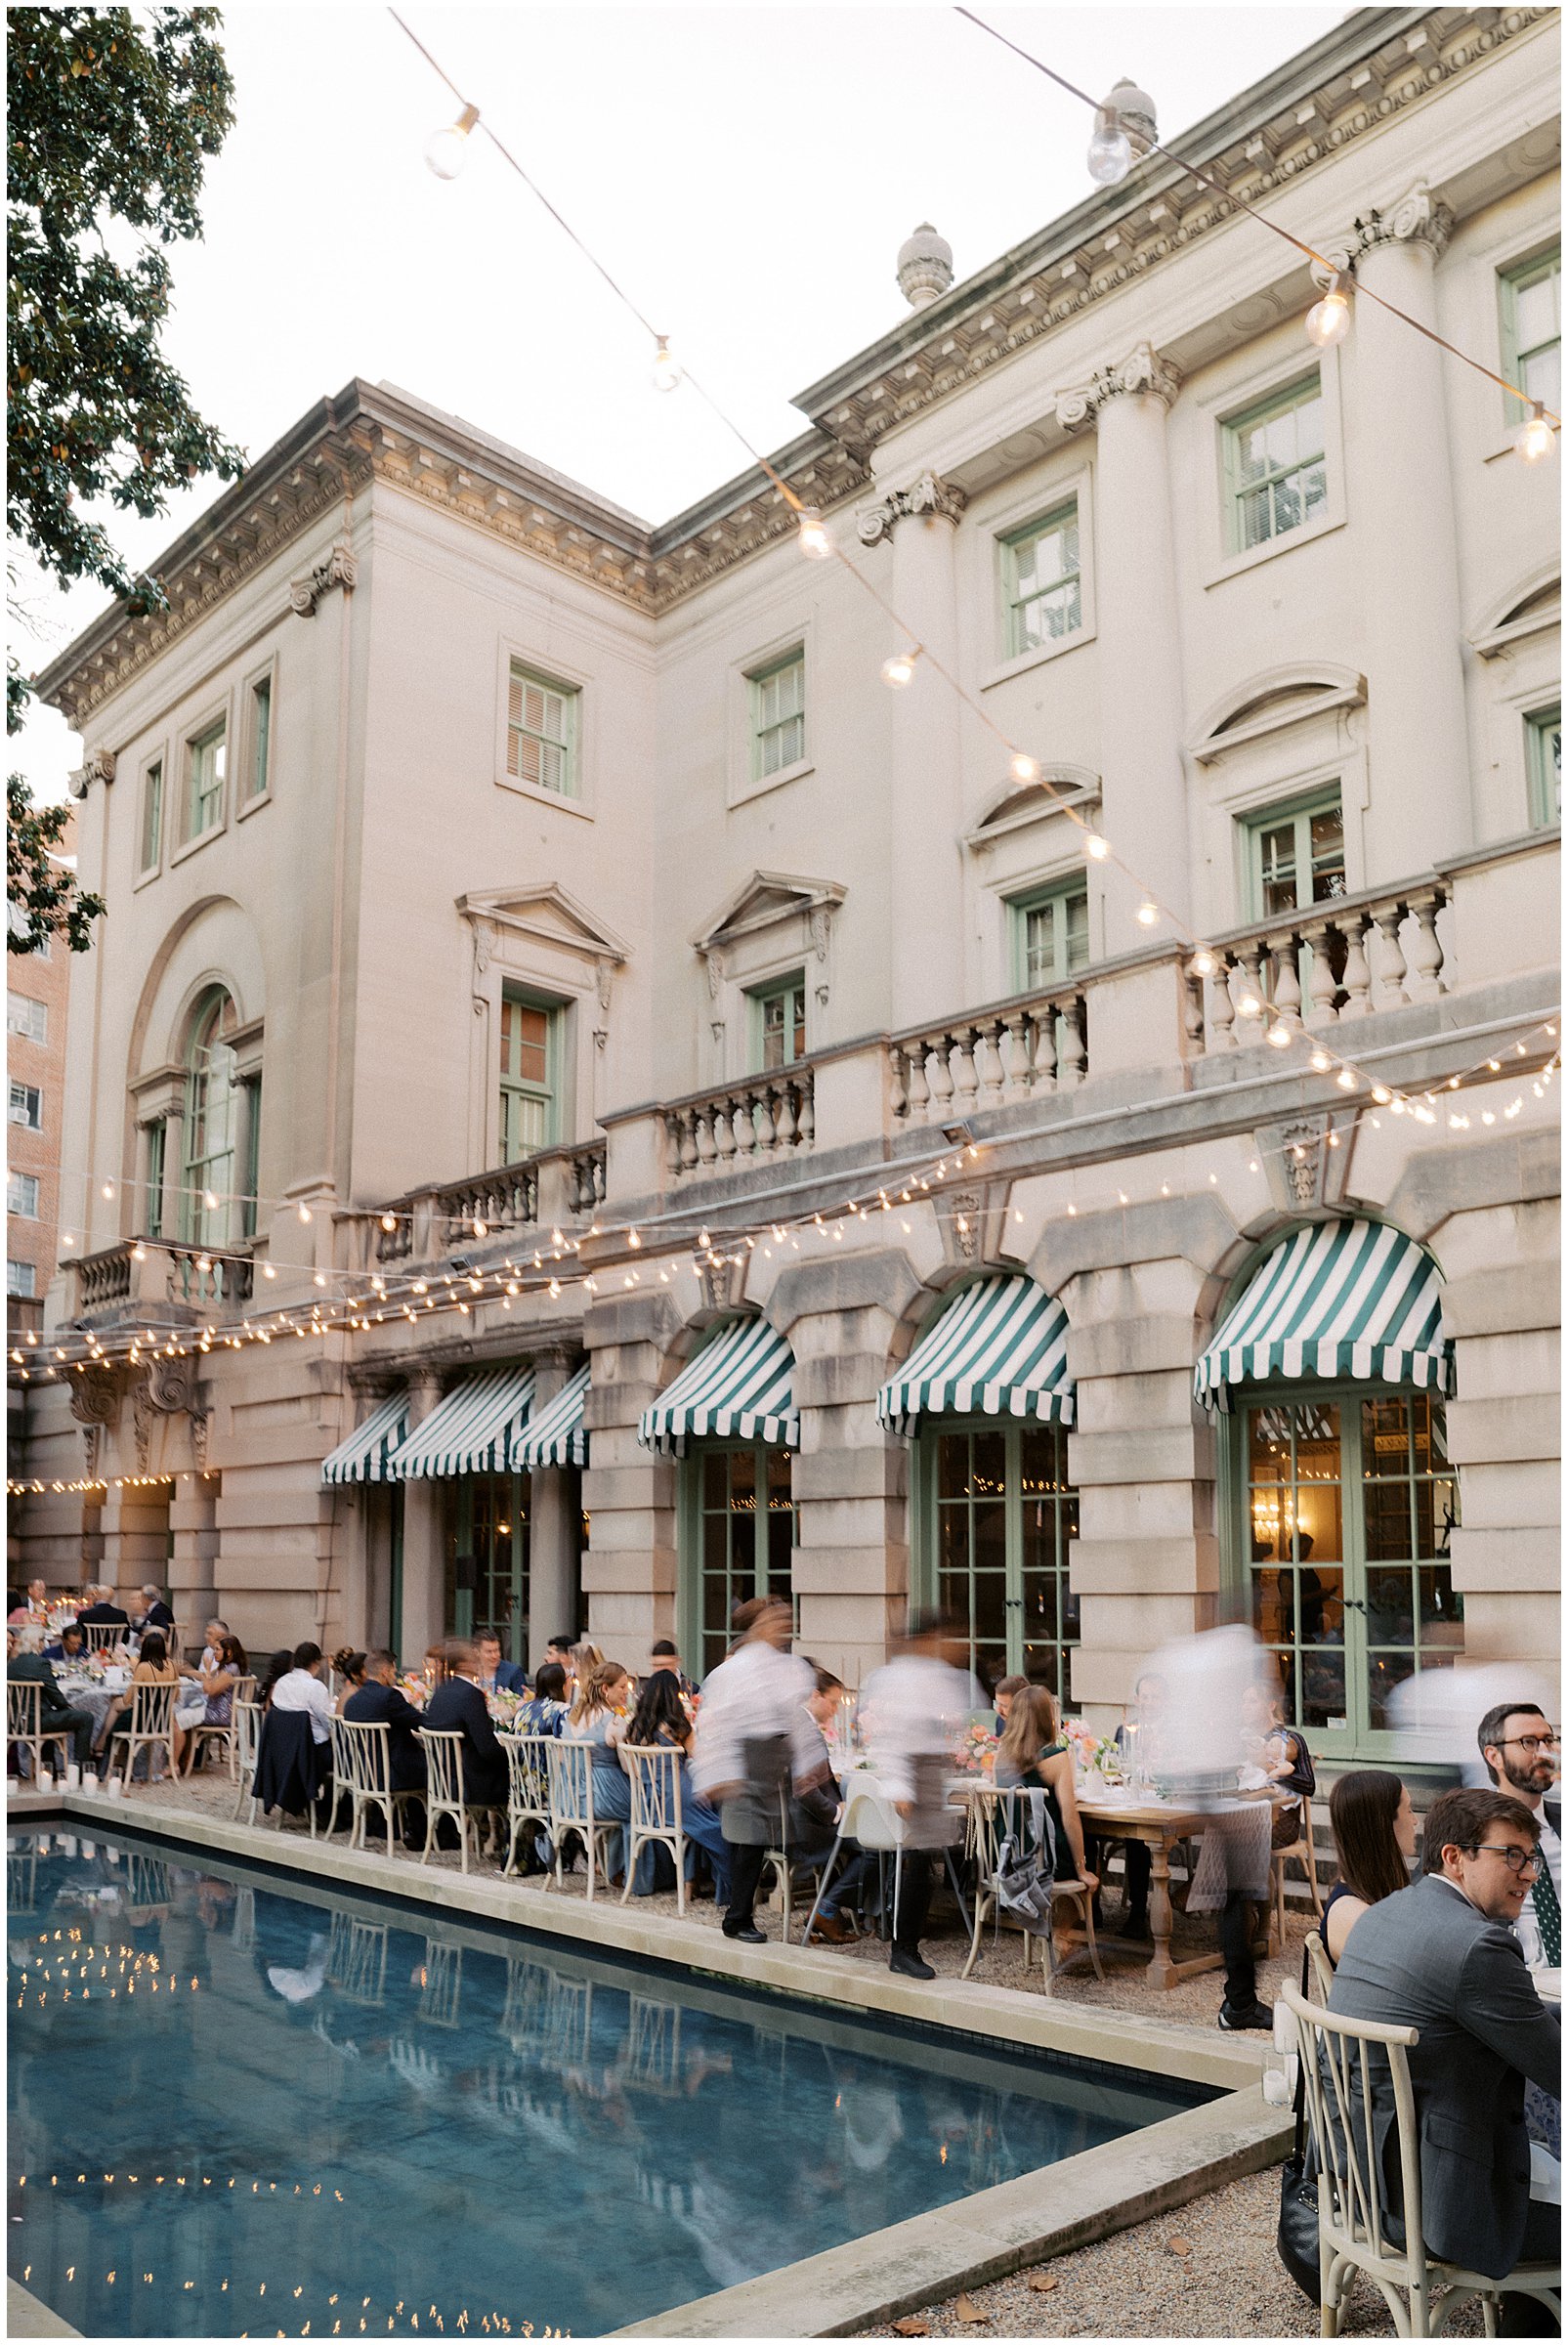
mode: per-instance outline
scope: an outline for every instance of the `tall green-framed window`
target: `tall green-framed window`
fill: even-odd
[[[271,741],[273,690],[272,679],[270,675],[257,679],[250,689],[250,752],[245,793],[249,799],[267,794],[271,785]]]
[[[187,839],[193,839],[218,827],[223,819],[227,765],[227,721],[220,720],[192,739],[188,746]]]
[[[495,1628],[506,1659],[526,1665],[529,1644],[530,1476],[525,1473],[460,1475],[443,1484],[445,1552],[445,1623],[447,1634],[467,1637],[486,1627]]]
[[[186,1052],[182,1235],[193,1245],[219,1247],[231,1244],[240,1225],[235,1207],[239,1089],[233,1037],[237,1021],[233,1001],[224,988],[212,988],[199,999],[192,1016]]]
[[[508,987],[503,990],[500,1015],[499,1081],[499,1140],[501,1164],[511,1164],[553,1144],[559,1136],[559,1065],[561,1054],[561,1009]]]
[[[160,1117],[147,1127],[147,1179],[143,1227],[148,1237],[159,1238],[163,1235],[163,1193],[166,1168],[167,1127],[166,1120]]]
[[[805,652],[798,648],[747,677],[750,701],[751,779],[761,781],[803,760],[806,752]]]
[[[1560,320],[1560,245],[1502,272],[1499,281],[1502,371],[1533,400],[1560,412],[1561,400]],[[1505,421],[1512,427],[1524,420],[1529,410],[1522,401],[1504,394]]]
[[[724,1659],[730,1644],[730,1618],[735,1605],[757,1596],[777,1595],[793,1603],[793,1563],[798,1528],[792,1493],[792,1452],[762,1443],[697,1442],[682,1463],[680,1496],[681,1650],[694,1656],[703,1678]]]
[[[144,874],[157,869],[161,855],[163,797],[163,761],[159,758],[152,761],[144,772],[140,854],[140,872]]]
[[[1324,405],[1317,368],[1222,423],[1227,548],[1232,553],[1247,551],[1308,525],[1327,509]]]
[[[1086,884],[1077,879],[1042,888],[1009,902],[1009,907],[1013,990],[1027,992],[1046,989],[1065,980],[1086,966],[1089,957],[1088,904]]]
[[[1244,1565],[1246,1602],[1252,1627],[1280,1668],[1288,1714],[1326,1756],[1384,1755],[1394,1723],[1388,1704],[1395,1689],[1417,1673],[1451,1667],[1463,1651],[1463,1604],[1453,1585],[1448,1543],[1459,1518],[1458,1479],[1447,1453],[1445,1403],[1427,1391],[1370,1390],[1363,1386],[1284,1397],[1276,1390],[1238,1395],[1235,1417],[1223,1421],[1234,1452],[1232,1480],[1238,1496],[1231,1533]]]
[[[1250,817],[1245,826],[1249,917],[1270,918],[1343,896],[1346,891],[1344,825],[1339,788],[1335,785],[1293,803]]]
[[[1526,717],[1526,743],[1531,823],[1536,827],[1548,827],[1561,822],[1561,719],[1560,704]]]
[[[1000,540],[1002,577],[1004,649],[1007,657],[1018,657],[1065,638],[1081,627],[1081,572],[1078,503],[1075,497]]]
[[[514,660],[509,678],[506,770],[511,777],[570,798],[580,794],[578,739],[581,692],[534,672]]]
[[[988,1684],[1008,1674],[1022,1674],[1050,1686],[1060,1701],[1068,1698],[1071,1651],[1081,1640],[1080,1603],[1070,1582],[1072,1551],[1079,1532],[1079,1500],[1067,1472],[1067,1431],[1058,1425],[973,1418],[932,1420],[922,1428],[915,1439],[916,1580],[918,1600],[950,1608],[966,1627],[969,1666]]]
[[[759,1071],[773,1071],[792,1065],[806,1055],[806,987],[803,973],[797,972],[749,993],[752,1063]]]

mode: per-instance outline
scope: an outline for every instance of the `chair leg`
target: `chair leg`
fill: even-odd
[[[1094,1927],[1092,1895],[1086,1894],[1082,1899],[1084,1922],[1084,1935],[1091,1963],[1096,1979],[1103,1983],[1104,1974],[1098,1952]]]
[[[631,1894],[637,1856],[643,1844],[630,1825],[626,1826],[626,1848],[624,1861],[624,1879],[621,1900],[622,1905],[626,1902]]]
[[[977,1888],[975,1898],[972,1935],[969,1953],[960,1975],[965,1980],[971,1976],[979,1956],[984,1920],[988,1899],[985,1891]],[[1026,1939],[1026,1962],[1027,1958],[1027,1942]]]
[[[833,1869],[841,1849],[842,1832],[836,1835],[832,1850],[819,1879],[816,1893],[803,1933],[802,1943],[809,1945],[822,1901],[833,1873]]]

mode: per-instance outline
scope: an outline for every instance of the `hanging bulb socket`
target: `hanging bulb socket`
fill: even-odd
[[[450,181],[460,173],[465,163],[470,134],[480,119],[479,107],[465,104],[456,122],[439,129],[429,140],[424,150],[424,160],[433,174],[444,181]]]
[[[684,372],[680,363],[671,354],[668,336],[660,335],[657,337],[657,351],[652,372],[656,389],[662,393],[671,392],[679,386]]]
[[[819,560],[829,558],[832,548],[819,509],[814,506],[801,506],[798,516],[798,540],[801,552],[808,558]]]
[[[904,689],[913,680],[920,650],[916,647],[896,653],[883,662],[880,671],[882,681],[892,689]]]
[[[1107,102],[1096,108],[1094,125],[1086,155],[1086,165],[1090,178],[1102,186],[1116,185],[1125,178],[1132,164],[1131,146],[1118,108]]]
[[[1556,446],[1556,432],[1546,416],[1543,402],[1536,401],[1530,416],[1515,435],[1514,448],[1522,461],[1533,465],[1554,453]]]
[[[1334,272],[1323,294],[1307,313],[1305,327],[1308,337],[1317,347],[1328,348],[1342,341],[1349,328],[1350,313],[1348,300],[1339,287],[1339,273]]]

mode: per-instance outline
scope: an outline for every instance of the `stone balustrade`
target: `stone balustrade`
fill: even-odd
[[[81,1315],[109,1311],[131,1300],[139,1285],[133,1271],[134,1241],[128,1240],[62,1267],[75,1270],[77,1313]]]
[[[661,1110],[665,1139],[665,1168],[669,1179],[713,1177],[731,1169],[811,1151],[815,1140],[815,1070],[809,1062],[800,1062],[785,1070],[754,1076]]]
[[[167,1260],[166,1295],[168,1300],[207,1314],[248,1301],[253,1292],[254,1264],[248,1256],[211,1253],[197,1246],[180,1244],[162,1249]]]
[[[172,1324],[179,1324],[181,1312],[208,1317],[233,1310],[252,1299],[255,1266],[248,1253],[218,1252],[193,1244],[129,1238],[90,1256],[64,1261],[61,1266],[68,1281],[66,1320],[105,1322],[148,1312],[158,1317],[163,1306],[176,1306]]]
[[[1445,882],[1433,879],[1401,891],[1329,900],[1219,939],[1212,952],[1188,963],[1185,1024],[1189,1045],[1195,1056],[1262,1045],[1271,1008],[1314,1031],[1355,1021],[1376,1012],[1437,1000],[1451,989],[1449,957],[1438,922],[1451,898]]]
[[[429,1260],[521,1229],[530,1230],[591,1215],[606,1194],[606,1146],[602,1140],[544,1151],[515,1164],[458,1181],[412,1190],[371,1214],[358,1213],[339,1216],[340,1240],[347,1258],[343,1266],[356,1273],[400,1262]]]
[[[890,1113],[900,1123],[939,1125],[1035,1096],[1077,1088],[1089,1076],[1087,1002],[1080,983],[955,1020],[940,1028],[893,1038],[888,1045]]]

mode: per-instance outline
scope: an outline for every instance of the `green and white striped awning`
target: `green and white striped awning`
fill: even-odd
[[[558,1394],[546,1402],[512,1445],[512,1463],[515,1469],[530,1471],[545,1467],[586,1466],[588,1462],[588,1435],[582,1425],[584,1404],[591,1381],[591,1363],[583,1363]]]
[[[510,1471],[511,1445],[527,1424],[534,1387],[533,1369],[524,1366],[478,1372],[462,1380],[415,1429],[388,1467],[388,1479],[436,1478]]]
[[[339,1486],[363,1482],[382,1482],[391,1478],[390,1462],[406,1437],[408,1425],[408,1400],[405,1392],[399,1392],[381,1401],[368,1418],[329,1453],[321,1465],[322,1485]]]
[[[705,1437],[751,1439],[791,1448],[799,1443],[799,1418],[792,1399],[793,1356],[788,1343],[763,1319],[751,1319],[731,1324],[703,1347],[641,1418],[637,1436],[642,1445],[669,1455],[684,1455],[689,1440]]]
[[[882,1386],[877,1398],[878,1421],[896,1432],[912,1436],[924,1415],[973,1414],[1073,1424],[1077,1392],[1067,1366],[1067,1316],[1061,1304],[1034,1280],[1022,1273],[990,1275],[961,1290],[922,1337],[897,1376]]]
[[[1448,1391],[1452,1386],[1453,1351],[1442,1323],[1442,1277],[1422,1246],[1386,1223],[1355,1217],[1300,1227],[1282,1239],[1257,1264],[1243,1294],[1197,1363],[1194,1394],[1208,1407],[1229,1408],[1231,1386],[1279,1379],[1350,1378]]]

